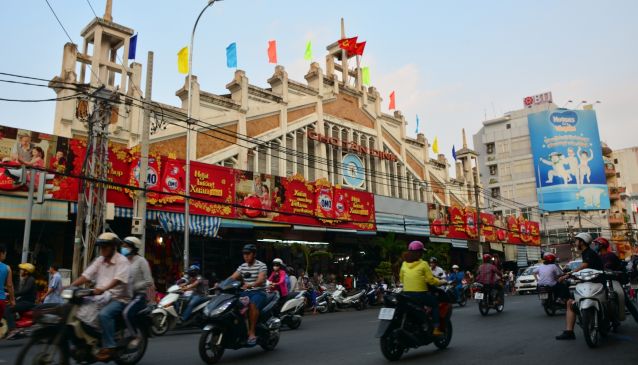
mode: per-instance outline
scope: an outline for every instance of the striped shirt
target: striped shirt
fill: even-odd
[[[252,266],[244,263],[237,268],[237,272],[244,278],[244,282],[249,285],[254,285],[257,280],[260,273],[264,273],[264,276],[267,272],[267,266],[262,262],[258,260],[255,260]],[[256,290],[265,289],[265,282],[259,287],[255,287],[249,290]],[[248,278],[244,277],[244,276],[247,273],[251,274]]]

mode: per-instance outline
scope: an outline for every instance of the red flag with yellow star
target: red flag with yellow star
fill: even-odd
[[[357,41],[358,37],[356,36],[354,37],[337,40],[340,48],[349,52],[353,52],[355,49],[357,45]]]

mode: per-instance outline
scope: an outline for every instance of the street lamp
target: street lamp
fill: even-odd
[[[192,104],[192,70],[193,48],[195,32],[199,21],[205,11],[216,2],[221,0],[208,0],[208,3],[200,12],[194,24],[190,41],[188,67],[188,88],[187,111],[186,152],[185,191],[186,199],[185,197],[184,228],[184,271],[187,270],[189,262],[189,245],[190,223],[190,172],[191,128]]]

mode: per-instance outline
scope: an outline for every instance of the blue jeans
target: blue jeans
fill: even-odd
[[[440,323],[440,317],[438,303],[438,299],[432,294],[428,292],[404,292],[404,294],[408,296],[423,305],[431,308],[433,326],[437,328]]]
[[[116,347],[115,338],[114,340],[116,318],[121,315],[126,305],[127,304],[116,300],[113,300],[100,310],[99,315],[98,315],[102,331],[102,347],[111,349]]]
[[[206,301],[206,297],[194,294],[191,297],[189,302],[187,306],[182,315],[182,320],[186,322],[189,318],[193,310],[200,304]]]
[[[126,326],[131,335],[135,336],[139,336],[137,329],[139,325],[136,321],[136,315],[142,310],[146,307],[147,303],[146,296],[137,294],[133,299],[125,308],[123,311],[123,314]]]
[[[457,302],[460,301],[462,291],[463,287],[464,286],[460,284],[456,286],[455,287],[454,289],[455,293]]]

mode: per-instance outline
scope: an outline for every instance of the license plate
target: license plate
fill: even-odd
[[[474,299],[475,298],[477,300],[483,300],[484,296],[484,294],[482,293],[475,293]]]
[[[381,308],[380,312],[379,313],[378,319],[383,320],[392,320],[394,316],[395,310],[395,308]]]
[[[540,299],[543,300],[549,299],[547,298],[549,297],[548,293],[540,293],[539,296]]]

